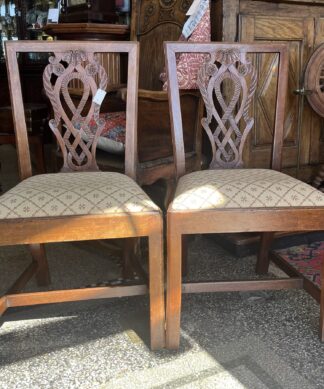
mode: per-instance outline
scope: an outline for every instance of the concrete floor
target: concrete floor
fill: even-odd
[[[318,304],[302,290],[271,292],[185,295],[183,299],[181,330],[181,346],[178,352],[167,351],[151,352],[148,346],[148,297],[138,297],[10,309],[0,320],[0,388],[221,388],[270,388],[288,388],[297,389],[324,388],[324,345],[318,340],[319,309]],[[85,285],[118,277],[119,269],[115,258],[107,253],[103,246],[94,247],[85,243],[49,244],[47,250],[52,279],[52,289]],[[214,279],[254,277],[255,257],[234,258],[209,239],[198,236],[191,244],[189,252],[189,279]],[[25,265],[31,260],[25,247],[1,247],[0,252],[0,292],[6,289]],[[13,174],[16,168],[14,163],[4,165],[12,151],[0,147],[0,161],[2,165],[2,178],[8,187],[14,182]],[[28,286],[27,290],[38,290],[32,281]],[[271,273],[279,274],[277,268],[271,267]]]

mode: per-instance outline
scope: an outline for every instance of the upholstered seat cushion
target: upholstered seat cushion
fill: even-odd
[[[154,211],[160,210],[133,180],[127,176],[119,173],[107,172],[82,172],[80,173],[63,173],[36,175],[23,181],[0,197],[0,219],[65,216],[70,215],[95,215],[117,213],[134,213]]]
[[[324,194],[309,185],[280,172],[267,169],[227,169],[225,170],[210,170],[200,171],[188,174],[180,178],[177,188],[174,200],[170,206],[170,210],[199,210],[221,208],[253,208],[282,207],[303,207],[324,206]]]

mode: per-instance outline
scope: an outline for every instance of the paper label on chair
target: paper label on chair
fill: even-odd
[[[184,25],[182,32],[183,36],[187,39],[192,33],[204,15],[206,10],[207,9],[209,4],[209,0],[200,0],[199,4],[195,10],[194,14],[191,15]]]
[[[94,97],[93,98],[93,102],[99,105],[101,105],[106,95],[106,91],[102,90],[103,89],[98,89]]]

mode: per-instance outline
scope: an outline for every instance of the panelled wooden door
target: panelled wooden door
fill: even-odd
[[[316,127],[313,135],[313,139],[311,141],[311,163],[317,163],[319,162],[324,163],[324,119],[317,117],[318,123]],[[319,17],[315,19],[315,48],[324,42],[324,18]],[[319,148],[317,142],[319,138]]]
[[[289,60],[289,71],[288,94],[285,119],[283,159],[283,168],[291,168],[289,173],[294,174],[298,156],[298,123],[300,119],[299,112],[301,107],[300,102],[301,97],[295,94],[294,91],[301,88],[302,84],[301,76],[306,62],[313,50],[314,44],[314,18],[281,17],[250,15],[240,15],[239,41],[244,42],[260,41],[265,42],[285,42],[289,44],[290,53]],[[278,65],[278,58],[274,55],[268,55],[257,59],[255,64],[262,70],[258,80],[257,103],[254,108],[255,124],[250,137],[250,141],[244,156],[245,167],[268,167],[270,162],[271,146],[274,118],[274,106],[272,102],[275,98],[277,81],[274,70]],[[312,162],[311,151],[311,139],[319,135],[318,127],[320,123],[310,108],[305,105],[303,113],[303,124],[301,132],[300,151],[300,165],[307,165]]]

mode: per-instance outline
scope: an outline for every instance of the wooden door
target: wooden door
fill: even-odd
[[[314,129],[312,136],[310,154],[311,162],[316,164],[319,162],[324,164],[324,119],[317,116],[317,125]],[[315,48],[324,42],[324,17],[319,17],[315,19]]]
[[[301,97],[294,94],[295,90],[300,89],[302,82],[301,77],[306,61],[313,50],[314,42],[314,18],[283,17],[248,15],[240,15],[239,40],[243,42],[261,41],[266,42],[285,42],[289,44],[290,55],[289,64],[289,76],[288,97],[286,110],[284,136],[283,165],[292,175],[294,173],[298,157],[298,123],[300,119]],[[270,162],[271,145],[274,116],[274,106],[272,102],[276,93],[276,86],[277,80],[273,71],[278,64],[278,58],[274,55],[267,55],[257,59],[256,64],[261,72],[259,76],[257,94],[257,103],[255,107],[255,123],[246,152],[244,156],[245,165],[249,167],[268,167]],[[307,106],[303,113],[303,126],[300,137],[300,165],[307,165],[311,162],[310,157],[310,144],[311,136],[314,131],[314,126],[318,125],[318,120],[313,120],[314,114]]]
[[[179,39],[183,25],[186,19],[186,13],[191,5],[193,0],[153,0],[149,1],[141,0],[132,0],[132,15],[131,38],[140,42],[139,88],[149,90],[161,91],[162,87],[162,83],[159,78],[160,74],[164,69],[164,52],[163,45],[164,41],[176,41]]]

